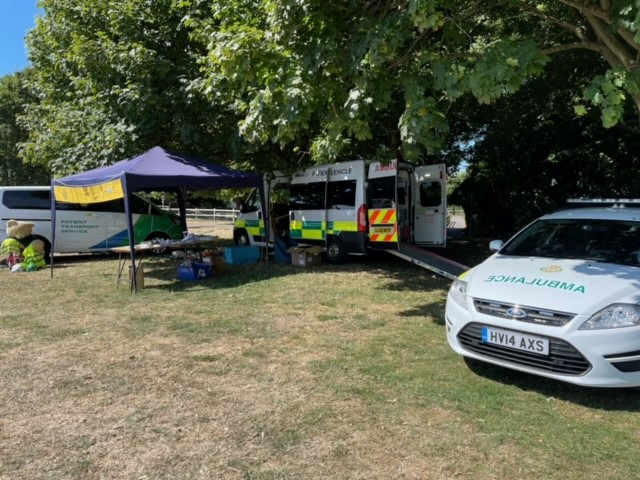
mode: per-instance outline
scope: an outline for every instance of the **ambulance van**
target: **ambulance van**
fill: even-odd
[[[60,202],[56,204],[56,253],[75,253],[108,251],[114,247],[128,245],[128,232],[123,198],[106,202],[83,205]],[[44,241],[47,258],[51,248],[51,186],[16,186],[14,187],[0,187],[0,242],[6,238],[6,222],[11,219],[32,223],[36,226],[32,234]],[[133,206],[134,235],[136,243],[158,238],[180,240],[183,230],[178,216],[163,210],[144,198],[133,194]]]
[[[327,165],[316,166],[301,170],[288,177],[278,173],[265,176],[265,195],[269,210],[269,245],[273,244],[275,236],[282,236],[302,245],[319,245],[325,247],[327,262],[336,264],[343,263],[349,255],[363,255],[374,249],[398,249],[401,242],[434,247],[444,247],[446,243],[447,211],[446,196],[446,170],[444,165],[414,166],[393,161],[387,164],[364,159]],[[234,226],[234,239],[237,245],[249,244],[263,246],[267,243],[267,232],[259,191],[251,192],[241,207],[241,212]]]

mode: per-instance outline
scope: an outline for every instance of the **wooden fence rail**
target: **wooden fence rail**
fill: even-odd
[[[201,208],[187,208],[185,212],[188,219],[224,220],[231,222],[235,221],[240,212],[238,209],[225,209],[215,208],[211,209]],[[176,208],[162,207],[166,210],[174,213],[179,214],[179,209]]]

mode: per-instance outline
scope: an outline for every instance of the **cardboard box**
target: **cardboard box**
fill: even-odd
[[[136,285],[137,289],[144,289],[144,268],[143,264],[139,264],[136,269]],[[129,265],[129,281],[131,286],[133,287],[133,268]]]
[[[287,250],[291,255],[291,265],[306,267],[322,264],[322,258],[321,254],[324,252],[324,248],[317,246],[305,247],[295,246],[297,247],[292,247]]]
[[[218,255],[211,257],[212,259],[212,263],[214,275],[218,276],[219,275],[223,274],[226,270],[227,269],[227,265],[223,256],[219,256]]]

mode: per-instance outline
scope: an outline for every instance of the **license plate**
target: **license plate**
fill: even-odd
[[[390,234],[394,232],[394,227],[390,226],[391,227],[372,227],[371,229],[371,233],[374,234]]]
[[[549,340],[545,338],[503,330],[484,326],[482,329],[482,341],[485,343],[503,346],[523,351],[545,355],[549,355]]]

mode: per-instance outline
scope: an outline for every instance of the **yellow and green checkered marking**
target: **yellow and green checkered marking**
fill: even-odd
[[[338,235],[344,232],[357,232],[357,222],[353,221],[331,221],[327,222],[317,221],[305,221],[295,220],[290,223],[290,237],[296,239],[325,240],[327,235]]]
[[[247,231],[248,235],[257,240],[260,238],[264,240],[265,233],[264,220],[255,220],[237,219],[234,225],[234,229],[244,229]]]

